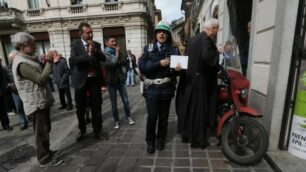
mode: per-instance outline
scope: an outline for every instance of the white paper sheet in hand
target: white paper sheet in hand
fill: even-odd
[[[190,57],[186,56],[181,56],[175,55],[171,55],[170,66],[170,68],[175,68],[178,63],[180,63],[180,64],[182,67],[182,69],[187,69],[188,67],[188,58]]]

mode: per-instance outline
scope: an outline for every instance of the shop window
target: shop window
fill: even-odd
[[[0,9],[7,9],[8,7],[8,5],[7,0],[0,0]]]
[[[38,9],[39,7],[39,5],[38,0],[28,0],[28,3],[29,9]]]

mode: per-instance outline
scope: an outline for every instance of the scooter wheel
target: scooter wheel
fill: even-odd
[[[267,150],[268,146],[268,135],[265,129],[259,122],[252,118],[244,117],[233,119],[228,121],[227,125],[223,127],[221,134],[221,144],[222,148],[221,149],[226,158],[238,164],[245,165],[253,165],[259,163],[263,157]]]

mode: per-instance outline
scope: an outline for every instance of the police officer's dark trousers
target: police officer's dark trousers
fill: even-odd
[[[148,145],[150,145],[154,146],[156,141],[161,144],[164,144],[167,136],[168,119],[170,106],[172,97],[168,97],[162,96],[162,90],[156,90],[155,89],[156,93],[154,96],[148,96],[144,99],[146,99],[146,103],[148,115],[147,120],[147,127],[146,140]],[[157,135],[156,132],[156,125],[158,122]]]

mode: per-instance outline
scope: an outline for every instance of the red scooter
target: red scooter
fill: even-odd
[[[261,118],[262,114],[251,108],[247,105],[249,85],[249,81],[238,71],[231,69],[225,69],[221,66],[221,71],[218,76],[221,80],[222,84],[219,84],[218,102],[218,112],[217,119],[218,123],[216,129],[216,134],[220,141],[222,147],[221,149],[223,153],[229,160],[242,165],[249,165],[258,163],[263,157],[268,147],[268,136],[264,127],[258,122],[256,118]]]

